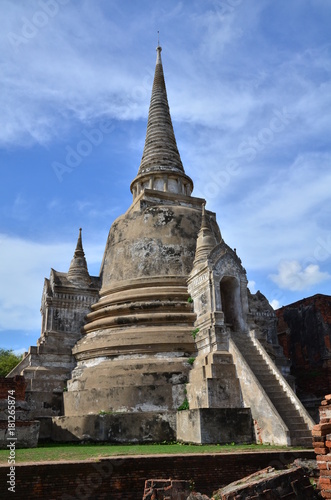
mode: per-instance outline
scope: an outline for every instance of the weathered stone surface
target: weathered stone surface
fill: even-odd
[[[188,301],[186,279],[194,258],[195,242],[201,219],[200,200],[185,196],[185,203],[163,195],[158,198],[162,205],[143,204],[139,211],[137,205],[114,223],[110,231],[105,251],[101,273],[102,285],[99,302],[92,307],[92,312],[88,314],[83,338],[78,341],[73,351],[77,360],[77,366],[72,373],[64,399],[65,415],[77,415],[90,413],[93,404],[93,411],[172,411],[177,409],[184,400],[184,392],[190,366],[187,361],[197,350],[191,334],[195,318],[192,306]],[[145,198],[145,190],[140,200]],[[152,196],[158,197],[156,190]]]
[[[314,450],[316,454],[316,459],[319,472],[319,478],[318,485],[320,489],[321,496],[324,498],[329,498],[329,494],[331,491],[331,438],[330,430],[331,422],[331,395],[328,394],[324,399],[325,405],[320,406],[320,423],[314,426],[312,430],[312,438]]]
[[[10,377],[0,377],[0,400],[7,399],[8,395],[8,391],[14,391],[15,395],[15,400],[21,402],[25,400],[26,382],[23,376],[16,376]]]
[[[192,492],[187,498],[187,500],[210,500],[208,496],[200,493],[198,492]]]
[[[259,291],[253,294],[248,291],[248,295],[250,319],[253,324],[254,321],[254,326],[258,327],[259,335],[259,339],[265,341],[265,344],[270,344],[279,347],[278,343],[276,326],[277,324],[277,319],[276,314],[274,310],[269,303],[266,297]]]
[[[303,469],[299,467],[292,466],[289,470],[285,470],[277,471],[270,467],[260,471],[252,475],[230,484],[214,493],[213,498],[218,498],[221,500],[250,500],[261,498],[268,500],[287,498],[296,498],[310,500],[319,498]]]
[[[0,449],[9,449],[8,447],[12,445],[13,449],[30,448],[37,447],[39,436],[40,422],[35,420],[36,421],[23,421],[17,420],[15,423],[15,432],[14,436],[15,440],[11,439],[14,437],[9,434],[8,429],[8,421],[0,421]]]
[[[9,378],[0,377],[0,449],[7,449],[10,445],[13,450],[21,448],[28,448],[37,446],[39,436],[40,422],[30,420],[30,409],[25,399],[26,382],[23,376],[7,377]]]
[[[189,494],[192,487],[192,484],[188,481],[156,479],[151,480],[147,480],[145,483],[145,488],[143,498],[143,500],[186,500]]]
[[[185,410],[177,412],[177,440],[199,444],[203,443],[210,444],[227,444],[232,442],[239,443],[251,443],[253,440],[253,427],[251,413],[249,408],[198,408],[200,409]]]
[[[153,193],[155,200],[150,205],[145,198],[147,191],[140,200],[140,207],[136,205],[130,210],[115,221],[110,229],[101,270],[102,282],[102,292],[103,296],[108,287],[120,281],[157,276],[176,276],[185,278],[185,284],[188,275],[191,271],[196,247],[196,241],[201,222],[201,204],[203,200],[185,196],[182,202],[179,198],[174,205],[170,196],[157,196],[157,192]],[[214,233],[220,233],[217,226],[214,222]]]
[[[294,377],[298,395],[315,420],[318,420],[318,408],[322,398],[331,391],[331,296],[318,294],[280,308],[276,311],[278,322],[278,338],[286,357],[291,361],[291,373]]]
[[[176,432],[176,416],[175,412],[145,412],[129,413],[100,414],[79,416],[72,417],[68,416],[54,417],[51,437],[53,441],[61,442],[82,441],[120,443],[130,443],[157,442],[166,441],[171,442],[175,440]]]
[[[216,351],[210,353],[206,356],[201,355],[196,358],[194,362],[194,366],[189,375],[189,384],[187,384],[187,393],[190,409],[201,408],[239,408],[243,406],[242,401],[239,382],[232,356],[227,352]]]

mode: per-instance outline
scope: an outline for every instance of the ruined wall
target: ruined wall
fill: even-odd
[[[29,448],[37,446],[39,433],[40,423],[29,419],[29,409],[25,399],[26,382],[23,376],[16,376],[9,378],[0,377],[0,449],[8,449],[7,445],[10,445],[13,441],[9,438],[16,438],[14,444],[14,448]]]
[[[315,419],[318,420],[318,406],[321,399],[327,394],[331,392],[331,296],[318,294],[281,308],[276,311],[278,322],[278,334],[279,342],[282,346],[286,357],[290,359],[291,365],[291,373],[295,378],[297,394]]]
[[[25,400],[25,393],[27,384],[25,379],[21,376],[16,376],[8,378],[4,377],[0,377],[0,427],[3,429],[7,428],[8,418],[8,395],[10,395],[11,402],[15,409],[15,414],[16,420],[22,420],[20,421],[28,420],[28,406]]]
[[[312,431],[313,441],[313,445],[316,456],[317,464],[320,470],[319,486],[321,490],[322,498],[331,499],[331,394],[328,394],[322,402],[319,410],[320,418],[320,423],[315,426]]]
[[[288,470],[276,470],[272,467],[268,467],[263,470],[233,483],[217,491],[214,497],[224,500],[255,500],[259,498],[266,500],[288,499],[309,500],[317,500],[320,498],[311,483],[306,470],[304,468],[292,464]]]
[[[264,345],[267,343],[275,345],[278,345],[277,334],[277,327],[276,329],[277,319],[274,310],[270,305],[266,297],[259,291],[252,295],[248,289],[248,298],[251,328],[252,329],[257,329],[259,339]]]
[[[15,395],[16,401],[25,401],[25,396],[26,382],[23,376],[16,376],[11,378],[0,377],[0,400],[7,399],[9,390],[15,390]]]
[[[12,498],[18,499],[31,500],[57,499],[66,500],[96,499],[103,500],[141,500],[143,495],[145,482],[148,478],[194,480],[196,490],[211,496],[212,492],[219,488],[267,466],[278,468],[283,468],[297,458],[314,458],[314,451],[284,451],[282,452],[246,453],[242,454],[183,455],[124,457],[109,459],[101,459],[97,462],[88,461],[56,463],[41,463],[30,465],[24,465],[16,464],[16,491]],[[0,498],[8,498],[6,482],[7,466],[0,465]]]

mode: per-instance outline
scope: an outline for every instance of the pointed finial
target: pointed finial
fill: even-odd
[[[82,228],[79,228],[79,234],[76,247],[76,251],[83,251],[82,242]]]
[[[161,54],[162,48],[159,43],[159,30],[158,32],[158,44],[156,49],[157,53],[157,57],[156,64],[162,64],[161,58]]]
[[[82,228],[79,229],[79,234],[76,247],[73,258],[70,265],[67,275],[68,280],[77,285],[88,285],[91,283],[91,279],[89,275],[86,261],[82,243]]]
[[[216,240],[214,235],[211,229],[210,222],[207,215],[205,211],[205,201],[202,205],[202,214],[201,225],[200,230],[198,234],[196,246],[196,250],[194,262],[194,266],[200,263],[205,262],[209,254],[216,244]]]
[[[205,201],[202,205],[202,216],[201,225],[201,229],[209,228],[209,226],[207,220],[205,208],[206,204]]]

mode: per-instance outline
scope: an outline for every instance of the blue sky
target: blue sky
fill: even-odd
[[[0,158],[2,181],[0,188],[0,347],[21,350],[35,344],[40,334],[40,303],[44,277],[49,277],[50,268],[67,272],[74,251],[79,227],[83,227],[83,242],[90,273],[98,275],[108,231],[114,219],[126,210],[131,202],[130,183],[137,173],[142,153],[156,56],[157,34],[159,29],[168,97],[178,146],[186,172],[195,182],[194,195],[207,198],[207,209],[215,211],[225,242],[236,248],[246,270],[252,291],[261,290],[276,308],[317,293],[331,294],[331,167],[331,82],[331,3],[327,0],[193,0],[187,1],[79,0],[2,0],[0,4],[1,33]]]

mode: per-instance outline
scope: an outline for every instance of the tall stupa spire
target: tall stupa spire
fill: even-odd
[[[155,189],[161,191],[167,191],[181,194],[190,195],[193,189],[193,182],[185,173],[177,146],[169,108],[161,56],[162,47],[158,44],[156,49],[157,53],[155,72],[150,103],[145,144],[141,161],[137,176],[131,184],[131,190],[135,198],[144,188]]]
[[[82,228],[79,229],[79,234],[76,247],[73,258],[71,262],[67,276],[68,280],[75,284],[82,284],[86,285],[91,283],[91,278],[89,274],[86,261],[82,243]]]
[[[195,265],[205,261],[211,251],[215,247],[217,243],[214,235],[211,229],[210,222],[206,213],[205,208],[205,203],[202,206],[202,212],[201,227],[197,239],[196,250],[194,264]]]

